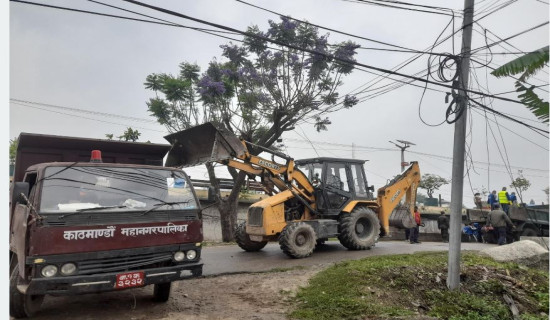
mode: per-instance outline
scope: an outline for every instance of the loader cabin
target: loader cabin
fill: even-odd
[[[375,200],[373,194],[374,186],[368,187],[367,181],[363,167],[365,160],[322,157],[320,158],[301,159],[295,161],[296,165],[308,178],[316,190],[316,202],[317,208],[324,216],[337,216],[349,201],[354,200]]]

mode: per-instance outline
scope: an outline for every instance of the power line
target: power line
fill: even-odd
[[[15,103],[22,103],[34,105],[38,105],[43,107],[52,108],[89,114],[103,116],[107,117],[124,119],[134,121],[157,124],[157,121],[149,119],[140,118],[115,114],[101,112],[83,109],[71,107],[62,106],[37,102],[23,100],[12,98],[9,100]]]
[[[95,121],[105,123],[123,126],[125,127],[129,127],[128,125],[119,123],[100,120],[81,116],[77,115],[70,114],[62,112],[50,110],[43,108],[35,106],[23,104],[24,103],[15,102],[11,102],[11,103],[22,106],[41,110],[54,113],[66,115],[79,118]],[[165,131],[158,130],[141,127],[133,126],[134,128],[138,128],[144,130],[166,133]]]
[[[343,151],[348,151],[352,149],[349,144],[336,143],[323,141],[324,142],[307,139],[309,140],[301,139],[303,140],[292,138],[282,138],[285,140],[296,142],[300,142],[309,144],[314,143],[314,144],[327,145],[342,147],[346,147],[351,149],[344,149]],[[391,151],[393,152],[398,151],[393,148],[375,147],[359,145],[353,145],[357,149],[363,149],[379,151]],[[436,158],[445,159],[452,161],[454,158],[450,157],[439,155],[414,151],[407,151],[410,153],[428,156]],[[512,168],[524,170],[538,171],[543,172],[549,172],[549,170],[514,166]],[[503,166],[498,164],[477,161],[473,161],[474,163],[483,164],[487,164],[497,166]]]
[[[452,16],[452,14],[447,13],[443,12],[439,12],[426,10],[416,9],[403,7],[395,5],[391,5],[382,3],[378,3],[374,1],[362,0],[344,0],[350,2],[354,2],[362,4],[372,5],[376,6],[385,7],[404,10],[411,11],[441,15]],[[391,2],[389,1],[380,1],[380,0],[377,2]]]

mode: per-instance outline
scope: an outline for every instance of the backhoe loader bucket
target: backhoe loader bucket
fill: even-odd
[[[244,155],[246,150],[239,138],[232,133],[225,130],[216,128],[212,123],[206,123],[195,127],[165,136],[165,139],[169,141],[172,147],[168,154],[165,166],[182,167],[187,167],[194,166],[210,162],[214,162],[232,158]]]

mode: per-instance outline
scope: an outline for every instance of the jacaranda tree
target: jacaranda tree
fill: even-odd
[[[206,122],[212,122],[259,146],[270,148],[283,133],[294,129],[295,125],[305,121],[312,123],[318,131],[325,130],[330,123],[327,114],[340,108],[350,108],[358,102],[354,96],[340,96],[338,90],[342,84],[342,79],[353,71],[357,45],[350,41],[332,45],[328,44],[328,34],[320,35],[318,29],[308,24],[296,22],[286,17],[281,17],[279,22],[269,20],[269,28],[265,33],[256,26],[249,27],[243,43],[222,45],[222,59],[211,61],[203,74],[198,65],[185,62],[179,65],[179,75],[161,74],[151,74],[146,78],[145,87],[155,92],[155,96],[147,102],[149,112],[171,133]],[[228,168],[235,182],[233,190],[227,198],[221,198],[218,182],[212,165],[207,165],[210,180],[216,192],[222,224],[222,236],[224,241],[232,241],[237,217],[237,199],[246,176],[243,172]],[[250,152],[255,155],[261,152],[258,148],[251,148]],[[315,52],[307,52],[299,49],[304,49]]]

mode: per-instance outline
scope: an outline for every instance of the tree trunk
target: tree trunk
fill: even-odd
[[[237,177],[234,182],[234,186],[229,196],[221,197],[219,181],[216,177],[213,165],[209,163],[206,164],[211,184],[214,188],[216,200],[218,201],[218,208],[220,216],[222,239],[223,242],[229,242],[234,240],[234,231],[237,224],[238,202],[240,191],[246,177],[246,173],[242,171],[238,173]]]

